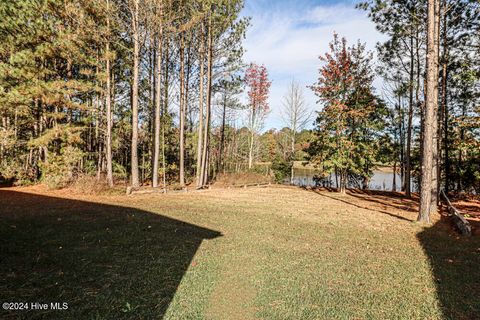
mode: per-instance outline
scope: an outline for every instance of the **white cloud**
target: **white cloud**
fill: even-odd
[[[359,39],[367,44],[367,49],[373,50],[377,42],[383,39],[381,34],[377,32],[374,25],[366,16],[365,12],[355,9],[353,5],[342,4],[310,6],[302,2],[285,6],[260,6],[253,0],[247,2],[244,14],[252,17],[252,25],[247,34],[245,45],[246,50],[245,61],[265,64],[273,81],[271,89],[270,106],[272,111],[267,120],[267,128],[275,127],[279,128],[283,126],[280,115],[281,101],[289,82],[293,78],[303,86],[306,99],[312,110],[318,109],[315,103],[316,97],[306,86],[315,82],[320,64],[318,57],[326,52],[334,32],[346,37],[351,45]]]

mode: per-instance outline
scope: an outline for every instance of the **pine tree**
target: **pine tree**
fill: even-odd
[[[419,216],[417,220],[423,222],[429,223],[432,206],[431,200],[432,198],[432,185],[434,161],[434,156],[433,151],[434,145],[435,124],[437,121],[438,95],[438,47],[436,42],[438,38],[439,8],[439,0],[429,0],[428,5],[428,24],[427,33],[428,37],[427,50],[427,70],[426,93],[426,103],[423,140],[422,173]]]

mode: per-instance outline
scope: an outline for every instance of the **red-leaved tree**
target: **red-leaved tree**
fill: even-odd
[[[376,147],[373,137],[382,125],[382,108],[373,92],[373,73],[371,59],[371,53],[365,51],[365,45],[360,43],[352,47],[347,47],[346,39],[334,34],[334,40],[329,44],[330,51],[319,57],[323,64],[319,70],[319,77],[317,83],[310,87],[317,96],[323,108],[318,113],[316,122],[317,140],[312,144],[311,151],[314,155],[315,161],[321,163],[326,175],[335,172],[335,177],[340,180],[337,186],[341,192],[345,193],[348,175],[351,174],[363,177],[365,187],[367,186],[371,168],[373,164]]]
[[[250,170],[253,165],[253,154],[255,143],[255,136],[262,128],[266,116],[269,110],[268,99],[269,91],[271,83],[268,78],[268,71],[264,65],[260,66],[252,62],[246,71],[245,78],[246,85],[248,86],[249,107],[248,126],[250,132],[249,143],[249,151],[248,166]]]

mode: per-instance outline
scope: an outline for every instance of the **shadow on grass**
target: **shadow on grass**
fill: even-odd
[[[396,209],[414,212],[418,212],[418,199],[416,196],[412,196],[412,198],[407,198],[404,194],[399,192],[385,191],[367,190],[349,189],[348,192],[351,196],[358,198],[365,201],[374,202],[384,206],[389,207]]]
[[[454,229],[447,217],[442,215],[440,220],[431,227],[425,229],[416,236],[428,257],[436,286],[436,293],[443,315],[445,319],[463,319],[467,320],[480,319],[480,236],[475,236],[468,238],[460,236]],[[376,191],[368,191],[349,189],[348,194],[358,199],[382,205],[394,209],[418,210],[416,199],[409,199],[399,193]],[[389,215],[402,220],[411,220],[386,211],[367,207],[351,201],[346,197],[337,197],[324,192],[314,191],[318,194],[356,207],[370,210]]]
[[[476,237],[467,238],[458,236],[458,234],[452,232],[452,228],[448,223],[444,221],[445,217],[441,220],[431,227],[418,234],[417,236],[430,262],[437,289],[437,294],[443,314],[446,319],[480,319],[480,239]]]
[[[0,190],[0,302],[38,302],[43,303],[68,302],[68,311],[0,311],[0,318],[5,319],[33,318],[38,319],[66,318],[89,319],[114,319],[118,318],[159,319],[163,317],[181,281],[202,241],[222,235],[218,232],[159,215],[132,208],[50,197],[18,192]]]
[[[325,197],[356,207],[356,208],[369,210],[380,213],[399,219],[399,220],[412,221],[412,220],[405,217],[400,216],[387,211],[381,210],[379,210],[375,208],[363,206],[348,200],[344,198],[338,197],[329,196],[324,191],[323,193],[317,190],[313,190],[313,193],[314,192],[321,196]],[[376,201],[369,197],[368,198],[355,196],[356,195],[352,194],[350,190],[349,190],[348,194],[359,199],[367,201],[372,201],[376,203],[380,203],[383,204],[383,202]]]

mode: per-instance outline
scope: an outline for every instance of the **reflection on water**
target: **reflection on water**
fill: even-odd
[[[319,182],[315,177],[316,173],[315,170],[301,169],[295,169],[294,173],[293,184],[299,186],[323,186],[336,187],[336,183],[335,174],[331,174],[325,181]],[[368,184],[368,189],[372,190],[393,191],[394,172],[374,171],[373,175],[370,180]],[[395,174],[396,183],[396,187],[394,191],[401,191],[401,174]],[[359,188],[360,185],[350,182],[349,181],[348,188]],[[414,184],[412,179],[411,187],[412,185],[412,191],[414,191]]]

